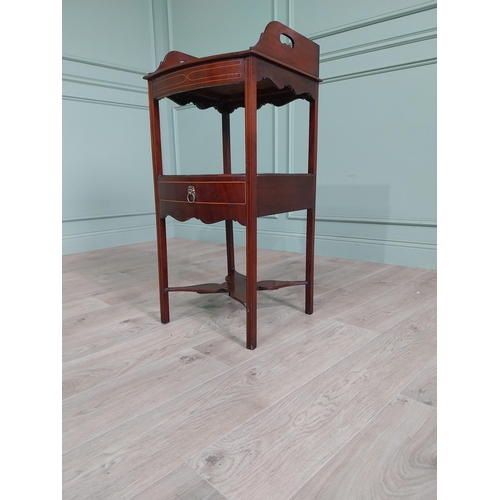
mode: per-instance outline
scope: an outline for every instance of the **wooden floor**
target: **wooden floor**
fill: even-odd
[[[159,319],[156,249],[154,242],[72,255],[63,257],[63,499],[303,500],[318,499],[436,499],[436,271],[324,257],[316,259],[315,313],[304,315],[304,286],[258,293],[258,347],[253,352],[245,349],[245,309],[225,295],[171,294],[171,323],[162,326]],[[169,240],[170,285],[222,282],[225,275],[225,249],[222,245],[176,239]],[[304,255],[259,250],[259,279],[304,280]],[[236,248],[237,269],[244,270],[244,249]]]

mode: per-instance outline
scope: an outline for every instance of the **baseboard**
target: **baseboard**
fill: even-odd
[[[156,240],[156,230],[154,225],[141,226],[80,233],[63,236],[62,245],[63,255],[114,247],[139,243]],[[174,227],[167,227],[167,237],[174,237]]]

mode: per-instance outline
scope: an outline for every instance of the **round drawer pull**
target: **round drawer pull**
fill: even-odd
[[[190,203],[194,203],[196,198],[196,195],[194,186],[188,186],[187,191],[187,201]]]

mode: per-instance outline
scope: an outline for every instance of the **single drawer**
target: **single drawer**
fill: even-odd
[[[181,180],[183,181],[158,180],[159,186],[160,201],[191,204],[200,204],[245,205],[246,201],[246,196],[245,181],[216,181],[218,180],[207,181]]]

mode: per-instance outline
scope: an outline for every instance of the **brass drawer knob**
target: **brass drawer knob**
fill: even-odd
[[[196,198],[196,195],[194,186],[188,186],[187,191],[187,201],[190,203],[194,203]]]

